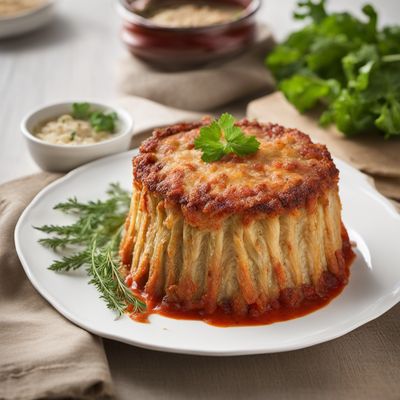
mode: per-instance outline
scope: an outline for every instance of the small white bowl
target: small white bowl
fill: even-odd
[[[0,17],[0,39],[3,38],[19,35],[35,30],[45,25],[51,21],[54,15],[55,1],[53,0],[48,0],[38,7],[21,12],[14,15]]]
[[[73,145],[65,144],[66,145],[48,143],[34,136],[34,130],[41,124],[50,120],[55,119],[62,115],[71,113],[73,103],[78,101],[69,101],[42,107],[28,114],[21,122],[21,131],[27,142],[30,153],[37,165],[44,170],[55,172],[66,172],[90,161],[109,155],[125,151],[129,149],[133,127],[133,120],[129,113],[118,107],[107,105],[107,104],[88,101],[91,105],[93,110],[104,112],[115,112],[118,117],[116,125],[116,131],[111,138],[94,144]]]

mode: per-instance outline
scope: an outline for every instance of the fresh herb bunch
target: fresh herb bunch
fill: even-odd
[[[255,136],[246,136],[240,127],[234,125],[235,123],[235,118],[231,115],[225,112],[219,119],[214,121],[208,126],[201,128],[199,136],[195,140],[195,149],[199,149],[203,151],[202,160],[206,162],[212,162],[220,159],[227,154],[234,153],[240,156],[243,156],[254,153],[257,151],[260,145]]]
[[[114,112],[108,114],[101,112],[95,112],[91,111],[91,105],[85,102],[83,103],[73,103],[72,110],[72,116],[77,119],[88,120],[96,132],[104,131],[112,133],[115,131],[115,124],[118,118],[116,113]]]
[[[302,29],[293,33],[267,57],[266,63],[278,81],[279,87],[288,99],[302,113],[322,103],[326,108],[319,121],[324,125],[334,122],[340,131],[349,136],[369,131],[379,130],[388,138],[400,135],[400,26],[387,27],[382,30],[377,29],[377,13],[371,5],[366,5],[361,9],[366,17],[365,23],[348,13],[327,13],[325,6],[326,0],[315,2],[311,0],[298,1],[298,9],[294,14],[295,19],[306,19],[312,21]]]
[[[118,255],[118,248],[126,215],[129,209],[130,199],[129,193],[121,189],[118,184],[112,184],[107,192],[108,198],[103,201],[90,201],[86,203],[79,202],[76,198],[71,198],[65,202],[57,204],[54,209],[76,217],[77,221],[69,225],[46,225],[35,228],[52,236],[40,239],[39,243],[58,252],[69,252],[59,260],[53,261],[49,269],[57,272],[76,270],[84,265],[91,279],[89,283],[95,285],[100,293],[100,297],[106,302],[108,308],[116,311],[121,316],[130,304],[135,312],[145,311],[145,303],[137,298],[125,284],[120,272],[120,263]]]

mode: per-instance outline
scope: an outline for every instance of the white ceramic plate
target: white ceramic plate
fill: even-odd
[[[58,274],[46,269],[55,256],[53,252],[40,246],[37,241],[43,235],[31,227],[48,223],[58,224],[68,222],[68,218],[52,209],[55,204],[75,194],[81,201],[102,198],[110,182],[119,181],[125,189],[130,189],[132,151],[99,160],[78,168],[41,191],[22,214],[15,230],[16,249],[28,277],[39,292],[64,316],[81,327],[98,335],[146,348],[171,352],[207,355],[237,355],[278,352],[303,348],[339,337],[381,315],[395,305],[400,300],[400,246],[398,241],[400,236],[400,218],[393,206],[368,183],[366,177],[340,160],[335,161],[341,172],[341,193],[344,221],[349,230],[351,238],[357,242],[357,257],[351,269],[350,282],[343,292],[327,306],[302,318],[263,326],[220,328],[198,321],[175,320],[156,315],[151,316],[149,324],[136,323],[126,316],[116,321],[114,315],[99,298],[95,288],[87,284],[88,280],[83,271],[66,274]]]
[[[37,29],[49,23],[53,19],[55,2],[54,0],[46,0],[43,4],[36,8],[26,10],[14,15],[8,16],[0,17],[0,39],[24,34]]]

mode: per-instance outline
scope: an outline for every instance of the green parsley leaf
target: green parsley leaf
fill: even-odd
[[[258,149],[260,145],[255,136],[249,136],[245,135],[241,128],[235,125],[235,118],[231,115],[225,112],[217,121],[213,121],[209,126],[201,127],[199,136],[194,140],[195,148],[203,151],[202,160],[206,162],[212,162],[221,159],[224,155],[232,153],[242,156],[255,153]]]
[[[377,36],[378,42],[378,47],[381,54],[385,55],[396,54],[400,53],[400,26],[390,26],[385,28],[380,32],[379,32]]]
[[[258,149],[260,145],[255,136],[245,136],[241,129],[237,127],[233,127],[226,131],[225,132],[225,137],[227,141],[226,149],[229,150],[229,153],[234,153],[240,156],[243,156],[255,153]],[[228,140],[228,135],[229,130],[235,131]]]
[[[86,102],[82,103],[73,103],[72,110],[72,116],[76,119],[81,119],[85,120],[89,119],[89,118],[91,114],[90,108],[91,108],[90,104]]]
[[[319,101],[329,99],[332,97],[334,98],[340,90],[340,83],[333,79],[329,80],[323,80],[314,75],[294,75],[290,78],[282,81],[279,86],[282,91],[290,102],[294,104],[297,109],[301,112],[307,111],[315,106]]]
[[[117,115],[115,112],[107,114],[99,111],[92,112],[90,103],[73,103],[72,117],[77,118],[75,119],[89,120],[91,125],[95,130],[97,132],[104,131],[108,132],[113,133],[115,129],[115,123],[117,120]],[[71,136],[71,141],[75,138]]]
[[[234,126],[235,120],[235,118],[231,115],[229,113],[225,113],[223,114],[222,114],[218,121],[218,124],[221,129],[225,130]]]
[[[307,0],[303,1],[298,2],[299,11],[294,12],[295,19],[304,19],[309,17],[317,23],[322,21],[327,15],[325,8],[325,4],[326,0],[321,0],[317,3],[315,3],[311,0]]]
[[[359,90],[363,90],[367,88],[369,83],[369,79],[372,69],[379,61],[379,57],[376,46],[367,44],[362,46],[359,50],[347,54],[342,60],[343,69],[347,78],[348,86]]]
[[[202,160],[206,162],[211,162],[219,160],[224,154],[224,146],[222,142],[220,142],[221,133],[221,129],[215,120],[210,126],[200,128],[200,134],[195,140],[195,148],[203,150]]]
[[[376,119],[375,124],[378,128],[385,132],[385,138],[389,138],[391,136],[400,135],[400,102],[394,98],[391,98],[388,103],[384,104],[381,110],[380,116]]]
[[[91,114],[90,118],[90,122],[91,126],[95,129],[96,132],[104,131],[113,133],[115,129],[115,123],[117,119],[117,115],[115,112],[108,114],[107,114],[100,112],[95,112]]]
[[[321,116],[321,123],[325,125],[332,122],[336,123],[338,129],[348,136],[352,136],[361,131],[374,129],[374,117],[373,113],[369,111],[370,103],[365,101],[362,96],[350,93],[347,89],[341,91],[340,95],[333,103],[330,109]]]

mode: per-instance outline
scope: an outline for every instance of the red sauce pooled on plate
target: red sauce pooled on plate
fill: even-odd
[[[125,281],[126,285],[131,288],[134,294],[146,303],[146,311],[142,313],[135,313],[130,305],[127,310],[132,319],[138,322],[147,323],[149,314],[157,314],[174,319],[187,320],[199,320],[214,326],[223,327],[266,325],[289,320],[301,317],[311,313],[327,305],[342,292],[348,280],[338,281],[329,289],[324,297],[315,296],[313,299],[304,299],[299,306],[295,307],[283,305],[278,302],[276,308],[272,307],[263,314],[254,316],[251,312],[241,318],[231,314],[222,308],[218,308],[213,314],[206,314],[201,311],[186,311],[181,309],[179,305],[162,302],[158,299],[151,299],[135,286],[132,277],[128,275]],[[345,260],[348,272],[350,266],[356,256],[350,247],[345,250]]]

